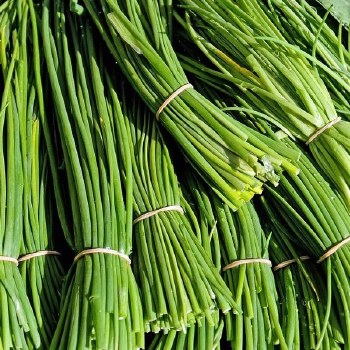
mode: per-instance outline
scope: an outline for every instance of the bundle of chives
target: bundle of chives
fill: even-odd
[[[240,123],[230,118],[197,92],[191,88],[175,54],[168,35],[164,34],[171,25],[167,21],[170,15],[162,1],[151,0],[146,2],[137,0],[118,1],[104,0],[98,1],[84,0],[85,5],[110,50],[135,89],[165,127],[178,143],[192,164],[225,202],[235,209],[262,191],[262,182],[269,180],[276,185],[278,178],[274,170],[285,169],[295,174],[299,171],[285,158],[265,144],[263,140],[246,129],[242,130]]]
[[[290,43],[283,35],[266,12],[268,11],[261,0],[239,0],[233,1],[225,0],[218,2],[211,0],[181,0],[181,4],[188,9],[185,22],[178,14],[178,19],[186,28],[193,41],[218,69],[214,74],[237,88],[240,94],[239,98],[262,118],[266,118],[277,126],[281,125],[293,135],[309,145],[310,150],[318,163],[341,192],[346,201],[350,206],[350,143],[348,138],[350,134],[350,123],[345,121],[340,121],[329,92],[315,66],[316,58],[312,59],[301,50],[296,50],[294,43]]]
[[[304,248],[293,245],[288,236],[285,225],[276,216],[274,210],[269,207],[268,201],[261,197],[261,202],[265,210],[267,219],[265,222],[266,228],[272,230],[272,235],[269,248],[274,266],[276,285],[281,302],[281,316],[283,320],[283,329],[289,349],[313,349],[318,348],[333,349],[340,349],[344,341],[341,331],[336,313],[331,313],[327,326],[327,330],[323,333],[322,331],[327,310],[327,298],[332,296],[331,294],[327,296],[327,286],[324,280],[323,271],[315,263],[310,261],[310,257],[296,253],[304,250]]]
[[[27,5],[23,7],[23,12],[19,15],[24,24],[22,35],[19,45],[20,49],[19,59],[21,63],[21,69],[18,69],[18,90],[23,92],[15,96],[20,113],[19,127],[21,142],[21,151],[24,156],[22,160],[23,182],[23,199],[24,237],[20,252],[22,256],[19,260],[19,267],[38,325],[43,348],[48,348],[57,322],[61,288],[64,272],[57,253],[53,251],[53,243],[52,239],[53,229],[52,214],[53,204],[48,192],[48,162],[46,149],[42,141],[42,130],[39,118],[38,94],[43,91],[37,91],[35,78],[33,74],[35,62],[32,58],[37,59],[33,53],[37,48],[33,40],[36,30],[30,29],[37,25],[33,4],[30,0]]]
[[[31,143],[27,145],[34,148],[29,153],[33,152],[32,157],[32,161],[28,166],[28,172],[24,178],[24,193],[27,191],[28,196],[24,195],[24,209],[23,213],[24,217],[24,240],[19,261],[19,269],[25,284],[27,294],[31,303],[36,318],[43,347],[48,349],[57,323],[62,283],[65,272],[60,261],[60,253],[54,250],[54,245],[52,239],[53,229],[52,212],[51,214],[53,204],[48,202],[50,200],[47,191],[47,157],[38,157],[40,149],[42,155],[46,153],[41,146],[39,149],[39,130],[38,119],[33,120],[32,131],[33,133]]]
[[[295,1],[290,1],[272,0],[269,5],[274,21],[282,33],[297,45],[302,47],[310,56],[319,58],[321,62],[315,61],[316,66],[320,66],[319,72],[326,85],[330,92],[338,113],[344,118],[350,120],[350,103],[348,98],[350,91],[350,77],[349,73],[350,65],[350,53],[343,43],[346,39],[343,35],[343,30],[342,23],[340,23],[336,34],[333,23],[330,23],[329,8],[324,17],[321,17],[313,6],[312,2],[303,0],[299,3]],[[350,48],[350,37],[348,34],[348,45]],[[326,65],[326,69],[323,69],[324,65]]]
[[[23,236],[23,199],[26,194],[23,187],[24,185],[25,165],[28,161],[24,143],[26,142],[26,131],[23,127],[27,120],[27,108],[31,101],[27,98],[28,76],[27,67],[25,63],[27,56],[25,45],[26,39],[26,27],[28,8],[27,4],[18,4],[14,1],[6,1],[0,7],[0,40],[1,44],[0,57],[1,76],[0,81],[1,90],[0,123],[0,228],[0,296],[1,303],[0,312],[0,349],[21,348],[19,349],[39,348],[41,344],[37,323],[27,295],[24,284],[17,267],[19,254]]]
[[[126,109],[123,124],[120,129],[127,130],[123,137],[127,138],[132,156],[132,160],[134,191],[134,222],[135,252],[134,256],[135,266],[134,271],[140,286],[146,329],[155,332],[173,329],[177,330],[184,329],[196,321],[206,316],[208,325],[213,325],[213,312],[218,308],[227,313],[233,308],[236,313],[239,309],[232,299],[232,293],[227,287],[197,238],[187,216],[180,204],[180,189],[167,148],[157,126],[156,121],[142,103],[134,103],[133,108]]]
[[[212,226],[217,221],[216,227],[221,251],[223,267],[222,272],[224,279],[231,290],[235,292],[235,298],[243,310],[243,314],[237,315],[230,313],[225,316],[225,333],[233,349],[270,349],[274,344],[278,344],[283,349],[288,349],[282,330],[282,325],[278,310],[278,300],[272,271],[267,249],[268,244],[260,224],[258,216],[252,204],[248,203],[244,205],[234,214],[227,205],[222,204],[220,200],[197,181],[193,181],[190,187],[195,200],[192,200],[194,208],[197,208],[198,216],[202,215],[207,217]]]
[[[213,315],[213,324],[209,323],[205,318],[187,328],[183,331],[170,330],[169,332],[159,333],[155,335],[149,347],[150,350],[173,349],[183,350],[181,349],[216,350],[221,350],[221,341],[223,336],[224,318],[217,310]],[[182,205],[185,209],[191,225],[196,233],[198,239],[208,255],[214,263],[217,270],[221,271],[221,261],[219,241],[215,221],[207,215],[208,198],[202,198],[198,197],[198,202],[191,196],[192,188],[185,188],[188,186],[183,186],[182,189],[188,192],[186,196],[182,196],[181,201]],[[198,215],[198,211],[194,212],[191,206],[200,206],[200,215]]]
[[[298,163],[301,171],[299,176],[282,176],[278,189],[268,187],[265,198],[270,208],[285,226],[290,239],[301,242],[306,254],[316,259],[318,264],[327,265],[327,272],[332,274],[332,283],[328,282],[327,288],[331,288],[334,304],[331,311],[338,314],[342,333],[344,337],[344,348],[350,349],[350,307],[349,303],[350,291],[349,283],[350,269],[349,261],[350,255],[349,246],[344,245],[348,241],[350,229],[350,220],[349,213],[344,203],[335,191],[330,186],[315,166],[304,154]],[[284,142],[294,148],[298,147],[286,138]],[[326,317],[323,324],[328,322]],[[330,301],[327,307],[331,307]],[[319,270],[322,265],[318,265]]]
[[[288,349],[282,330],[280,318],[278,311],[278,301],[274,279],[268,257],[266,240],[254,208],[251,204],[245,204],[234,216],[229,210],[216,202],[216,209],[218,217],[218,226],[222,236],[222,243],[225,268],[225,279],[231,289],[236,290],[236,300],[240,300],[243,310],[243,316],[235,316],[231,315],[226,318],[226,331],[233,347],[237,349],[269,349],[274,343],[278,343],[281,349]],[[231,268],[235,261],[244,263]],[[252,263],[244,264],[245,260],[253,259]]]
[[[50,348],[55,349],[133,349],[144,346],[142,311],[138,287],[132,272],[129,257],[132,245],[132,169],[129,140],[125,137],[119,149],[116,145],[116,138],[125,135],[125,129],[118,133],[115,123],[121,112],[115,91],[105,83],[104,72],[101,68],[103,52],[96,53],[91,29],[84,18],[78,18],[65,9],[65,1],[56,1],[51,6],[51,1],[46,0],[42,9],[42,33],[46,63],[50,79],[56,117],[62,146],[70,200],[70,206],[66,206],[66,213],[70,215],[70,231],[65,232],[67,240],[77,255],[67,277],[63,292],[58,324]],[[120,168],[120,154],[124,154],[126,162],[123,173]],[[122,187],[122,177],[126,186]]]

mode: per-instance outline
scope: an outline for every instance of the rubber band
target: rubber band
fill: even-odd
[[[273,269],[274,273],[275,272],[288,266],[292,264],[297,262],[297,260],[304,261],[311,259],[311,257],[307,256],[301,256],[297,259],[292,259],[284,261],[276,265]]]
[[[183,208],[179,205],[170,205],[172,206],[168,206],[157,209],[153,211],[147,212],[143,214],[138,217],[133,221],[133,225],[141,221],[156,215],[161,212],[174,211],[180,212],[182,215],[184,212]]]
[[[179,95],[186,90],[190,88],[193,88],[192,84],[188,83],[182,86],[181,86],[170,95],[161,105],[158,109],[156,113],[156,119],[159,120],[159,117],[162,112],[168,105],[171,102]]]
[[[18,261],[19,263],[37,257],[50,255],[57,256],[61,256],[61,253],[57,252],[58,251],[43,250],[42,251],[38,251],[33,253],[27,254],[19,258]]]
[[[268,259],[260,258],[251,258],[247,259],[237,260],[225,266],[222,270],[225,271],[236,267],[245,264],[256,263],[260,263],[268,265],[271,267],[272,266],[272,262]]]
[[[340,119],[342,118],[338,117],[329,122],[319,129],[314,132],[309,138],[306,143],[306,145],[308,145],[312,142],[324,132],[342,120]]]
[[[14,258],[7,256],[0,256],[0,261],[10,262],[16,264],[17,267],[18,265],[18,260]]]
[[[118,256],[128,262],[128,264],[131,264],[131,260],[130,260],[129,256],[119,251],[113,250],[109,248],[90,248],[92,249],[87,249],[82,251],[75,256],[74,259],[73,263],[77,262],[78,260],[84,256],[92,254],[100,253],[114,255],[114,256]]]
[[[326,259],[332,255],[337,252],[337,250],[341,248],[341,247],[349,242],[350,242],[350,236],[349,236],[335,245],[328,249],[317,261],[318,264],[322,262]]]

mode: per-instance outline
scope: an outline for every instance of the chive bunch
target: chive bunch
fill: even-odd
[[[273,0],[270,4],[269,8],[276,24],[283,35],[303,49],[304,55],[308,55],[313,64],[318,68],[318,71],[330,92],[333,101],[337,109],[337,113],[343,118],[349,120],[350,116],[350,106],[349,102],[350,84],[350,77],[349,73],[350,63],[350,55],[349,51],[350,43],[350,37],[343,27],[341,22],[336,26],[329,13],[333,8],[329,8],[322,17],[316,10],[313,4],[303,1],[296,2],[289,1]],[[296,46],[296,52],[300,52]],[[318,60],[313,59],[317,57]]]
[[[64,171],[61,182],[60,194],[55,201],[63,200],[67,196],[68,202],[57,204],[66,210],[60,215],[67,241],[76,255],[88,249],[105,248],[104,252],[93,252],[82,256],[74,262],[67,276],[63,290],[58,323],[50,348],[55,349],[82,349],[86,348],[107,349],[131,349],[143,346],[143,319],[139,291],[128,260],[132,250],[132,221],[133,207],[132,168],[130,150],[125,130],[117,129],[116,122],[121,116],[121,110],[115,90],[109,83],[108,71],[103,66],[103,54],[95,45],[91,27],[84,17],[78,17],[67,8],[65,1],[55,1],[45,0],[43,6],[41,16],[41,29],[46,65],[50,80],[55,120],[57,126],[64,159]],[[120,167],[122,153],[127,154],[125,167],[122,172]],[[119,148],[115,140],[123,137],[123,142]],[[65,174],[68,192],[63,188]],[[115,251],[120,255],[112,255],[107,251]]]
[[[275,270],[275,275],[276,285],[280,301],[280,312],[283,323],[282,325],[288,347],[288,349],[314,349],[318,348],[331,349],[341,349],[344,344],[344,339],[340,327],[337,313],[331,313],[328,322],[325,322],[327,310],[332,294],[329,293],[330,281],[327,286],[321,267],[311,261],[309,256],[299,254],[305,250],[302,246],[298,247],[290,240],[287,228],[276,214],[273,208],[269,206],[269,202],[262,196],[261,201],[268,219],[265,223],[266,228],[272,230],[269,250],[275,266],[278,268],[279,264],[287,262],[294,259],[290,264]]]
[[[214,260],[217,255],[216,244],[220,247],[221,263],[221,272],[225,281],[234,294],[236,301],[242,309],[244,313],[236,315],[229,313],[224,317],[226,337],[233,349],[269,349],[276,343],[283,349],[288,349],[282,329],[282,325],[279,313],[279,304],[272,271],[268,255],[268,242],[261,227],[258,215],[252,204],[248,203],[244,205],[235,213],[216,196],[198,181],[185,179],[189,184],[189,191],[192,195],[192,205],[199,218],[204,217],[207,222],[206,226],[213,229],[205,235],[210,238],[203,238],[203,244],[211,246]],[[258,261],[231,267],[232,263],[243,262],[247,259],[266,259],[267,265]],[[203,225],[200,230],[206,232]]]
[[[143,104],[139,103],[125,112],[124,124],[121,128],[127,131],[124,136],[130,146],[134,188],[134,226],[135,248],[133,269],[140,287],[146,330],[156,332],[173,330],[185,330],[188,326],[205,317],[208,325],[213,326],[214,322],[213,317],[214,311],[220,308],[225,314],[232,309],[236,313],[240,310],[233,301],[232,294],[215,268],[209,256],[202,247],[189,221],[187,209],[181,207],[180,199],[181,195],[177,178],[175,174],[168,150],[155,120]],[[139,220],[140,216],[168,206],[177,206],[177,209],[157,213],[149,217]],[[124,157],[131,157],[126,152]]]
[[[290,240],[296,240],[302,243],[306,253],[316,261],[318,269],[323,269],[326,274],[332,276],[328,278],[327,288],[331,288],[332,300],[327,307],[332,307],[331,311],[338,315],[342,333],[344,337],[345,348],[348,348],[350,337],[350,319],[349,298],[350,294],[349,283],[349,245],[344,245],[324,260],[318,261],[328,249],[347,238],[349,234],[350,223],[348,210],[343,201],[324,178],[318,169],[306,155],[302,155],[298,164],[301,170],[298,177],[282,175],[280,184],[277,189],[269,186],[265,192],[265,198],[270,209],[284,226]],[[294,143],[285,138],[285,143],[293,148],[297,147]],[[323,324],[327,323],[328,319],[324,319]]]
[[[226,331],[232,347],[238,349],[267,349],[276,343],[283,349],[288,349],[282,330],[280,317],[278,309],[278,299],[275,287],[274,277],[270,265],[257,262],[239,266],[231,269],[226,269],[236,260],[255,258],[268,259],[267,243],[254,207],[250,204],[244,206],[234,215],[228,209],[217,203],[216,208],[219,229],[221,234],[224,262],[226,266],[223,273],[227,284],[236,292],[236,300],[239,300],[244,311],[242,315],[236,316],[231,315],[226,318]]]
[[[330,94],[315,65],[316,58],[310,59],[302,49],[296,49],[294,43],[280,31],[275,23],[276,19],[262,0],[247,1],[243,0],[217,2],[213,0],[181,0],[180,3],[186,10],[183,16],[177,15],[178,20],[187,29],[187,34],[216,69],[206,73],[219,77],[238,90],[241,107],[248,108],[275,125],[286,129],[288,133],[308,144],[314,158],[329,178],[340,190],[346,202],[350,204],[350,163],[349,122],[341,121],[324,131],[311,142],[311,138],[319,130],[339,117]]]
[[[203,318],[199,320],[194,324],[181,331],[171,330],[167,332],[160,332],[154,336],[151,343],[148,348],[153,350],[168,349],[201,349],[205,350],[210,349],[214,350],[224,349],[223,339],[224,319],[223,314],[216,310],[212,315],[212,321],[210,324],[207,319]],[[197,237],[205,251],[214,263],[217,270],[221,271],[221,256],[220,249],[217,226],[211,215],[207,215],[206,204],[209,199],[205,195],[201,196],[196,196],[192,189],[198,187],[192,187],[195,183],[192,176],[186,176],[186,180],[181,181],[181,187],[182,191],[181,202],[186,211],[186,215]],[[200,211],[195,209],[200,207]]]
[[[42,123],[40,119],[39,99],[43,99],[42,92],[36,85],[36,74],[34,66],[40,64],[34,53],[38,54],[37,39],[36,16],[32,2],[28,2],[28,5],[23,6],[23,13],[18,15],[23,19],[22,36],[23,40],[20,44],[23,51],[19,59],[22,65],[22,74],[18,89],[23,91],[20,108],[21,112],[19,123],[21,151],[24,156],[22,160],[23,182],[23,225],[24,235],[20,250],[21,256],[19,264],[19,269],[38,324],[41,340],[43,348],[48,348],[57,323],[60,298],[60,293],[64,272],[60,261],[60,257],[53,255],[30,257],[30,254],[45,251],[54,251],[53,237],[54,231],[53,218],[54,204],[53,197],[50,193],[48,157],[42,134]]]
[[[0,315],[0,348],[5,349],[16,348],[27,349],[41,347],[41,342],[37,322],[26,293],[26,289],[15,261],[19,257],[24,228],[23,216],[25,212],[24,199],[28,192],[24,193],[24,189],[26,181],[27,165],[31,159],[31,155],[26,148],[27,144],[31,139],[27,132],[37,123],[33,118],[31,111],[34,93],[32,83],[28,75],[30,65],[27,60],[27,24],[29,20],[29,7],[27,3],[18,4],[14,1],[6,1],[0,7],[0,40],[1,44],[0,57],[0,66],[1,70],[0,85],[1,104],[0,111],[0,256],[12,258],[13,261],[0,260],[0,298],[1,302]]]
[[[298,170],[288,160],[266,144],[258,135],[252,133],[250,129],[242,129],[240,124],[218,109],[194,89],[187,89],[168,104],[159,117],[160,121],[180,146],[190,161],[220,197],[234,209],[239,208],[243,203],[262,191],[262,183],[268,180],[277,185],[278,179],[275,170],[285,169],[296,174]],[[83,0],[85,6],[110,50],[126,76],[154,114],[167,98],[180,87],[188,82],[170,41],[172,6],[155,0],[147,1],[130,0],[124,1],[97,1]]]

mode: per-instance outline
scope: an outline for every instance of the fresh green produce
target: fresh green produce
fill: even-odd
[[[240,309],[233,300],[232,293],[225,284],[211,260],[209,256],[202,247],[190,224],[186,208],[182,208],[180,201],[181,192],[166,145],[154,118],[142,103],[135,103],[133,107],[125,111],[124,124],[118,128],[125,131],[124,135],[130,146],[134,188],[134,224],[135,252],[133,256],[135,276],[139,284],[144,314],[146,329],[155,332],[162,330],[168,331],[171,329],[182,330],[197,321],[213,326],[214,322],[213,317],[215,310],[220,309],[225,313],[229,312],[232,308],[236,314]],[[131,161],[125,157],[130,157],[130,153],[124,153],[124,162]],[[168,209],[170,210],[157,212],[158,209]],[[121,136],[119,142],[124,142]],[[206,321],[201,320],[205,316]]]
[[[211,82],[217,78],[225,81],[227,85],[234,87],[240,101],[239,107],[247,108],[277,126],[286,129],[288,133],[307,144],[314,158],[329,178],[338,188],[346,202],[350,207],[350,123],[340,120],[329,91],[318,71],[318,60],[307,55],[302,49],[296,50],[294,43],[295,39],[291,41],[278,28],[274,23],[275,18],[262,0],[254,0],[250,1],[240,0],[233,1],[225,0],[219,2],[212,0],[181,0],[180,3],[186,10],[182,17],[179,13],[177,18],[197,46],[211,63],[211,70],[202,64],[197,64],[197,71],[203,66],[202,72],[211,75]],[[338,74],[334,74],[340,86],[343,82]]]
[[[33,84],[28,75],[31,65],[27,60],[27,24],[29,20],[29,7],[27,3],[17,3],[13,1],[5,1],[0,7],[0,66],[1,70],[0,83],[1,104],[0,109],[0,265],[0,349],[32,349],[41,347],[41,339],[39,334],[38,325],[26,293],[26,289],[17,266],[23,237],[23,217],[25,210],[22,202],[32,194],[27,186],[27,165],[31,160],[31,154],[26,150],[27,142],[32,142],[27,133],[27,129],[31,130],[32,126],[38,123],[33,120],[31,109],[33,102]],[[32,179],[37,182],[40,174]]]
[[[327,308],[330,302],[327,298],[332,298],[332,294],[327,289],[322,269],[315,262],[311,260],[309,256],[299,254],[305,250],[302,245],[298,247],[294,246],[290,239],[287,228],[275,214],[274,210],[268,206],[268,202],[262,196],[261,201],[266,211],[266,219],[265,223],[266,229],[272,230],[271,238],[269,248],[272,260],[274,263],[275,279],[280,302],[280,313],[283,320],[283,328],[287,343],[289,349],[341,349],[344,344],[344,339],[339,324],[338,315],[334,312],[330,314],[329,320],[326,324],[327,328],[324,330]],[[328,280],[328,289],[331,283]]]
[[[234,215],[226,208],[217,203],[216,208],[220,233],[221,244],[223,251],[224,261],[226,265],[223,269],[226,282],[232,290],[236,290],[236,300],[240,300],[243,310],[243,316],[226,316],[226,332],[233,348],[238,349],[270,349],[276,342],[281,349],[288,349],[281,325],[281,321],[278,310],[278,300],[270,262],[268,260],[267,244],[256,213],[253,206],[249,204],[244,206]],[[247,259],[259,260],[247,264],[243,262]],[[234,268],[234,262],[243,264]]]
[[[274,22],[278,28],[289,41],[295,45],[295,52],[309,56],[311,61],[318,69],[318,71],[330,92],[338,114],[344,119],[350,120],[350,104],[349,100],[350,88],[350,77],[349,73],[350,65],[350,53],[348,49],[350,46],[350,37],[341,24],[337,27],[329,14],[330,8],[325,14],[318,12],[313,3],[309,1],[288,1],[274,0],[269,3],[270,14]],[[319,61],[313,59],[313,57],[317,57]]]
[[[224,318],[222,314],[217,311],[211,315],[213,322],[209,323],[206,318],[202,318],[192,325],[182,331],[171,330],[168,332],[162,332],[155,335],[148,349],[152,350],[169,349],[191,349],[216,350],[225,349],[226,344],[222,344],[223,331],[224,325]],[[217,227],[214,220],[208,213],[206,204],[206,200],[197,197],[198,202],[194,197],[190,187],[186,186],[182,186],[183,192],[186,192],[186,195],[181,197],[181,202],[186,211],[187,216],[190,220],[190,224],[195,232],[201,244],[214,263],[217,270],[221,271],[221,258]],[[200,210],[193,210],[191,206],[200,208]],[[184,185],[189,185],[186,180]]]
[[[168,99],[188,82],[171,44],[172,20],[172,7],[171,2],[167,5],[162,1],[151,0],[147,1],[130,0],[124,1],[97,1],[83,0],[85,5],[101,35],[126,76],[148,106],[180,146],[192,164],[220,198],[230,205],[235,210],[262,190],[262,183],[268,180],[277,185],[278,179],[276,172],[285,169],[294,174],[299,172],[286,156],[281,155],[281,151],[274,143],[266,144],[264,137],[257,133],[253,133],[249,128],[243,128],[240,123],[234,120],[218,109],[194,89],[188,88],[175,98]],[[165,101],[169,104],[159,113],[164,106]],[[290,158],[295,160],[295,155],[289,154]]]
[[[159,333],[156,335],[148,348],[150,350],[183,350],[181,349],[215,350],[226,349],[220,346],[224,324],[223,319],[220,320],[218,313],[215,313],[217,320],[214,321],[214,325],[210,325],[206,319],[189,327],[186,331],[187,332],[171,330],[167,334]]]
[[[331,312],[335,313],[339,319],[341,331],[344,338],[344,348],[349,350],[350,342],[350,310],[349,299],[350,293],[349,278],[350,274],[349,257],[350,252],[349,245],[338,246],[339,243],[346,243],[349,237],[350,221],[349,212],[343,201],[324,178],[317,168],[306,155],[302,155],[298,164],[301,170],[299,177],[286,175],[281,176],[281,181],[278,188],[267,187],[264,197],[270,209],[279,220],[284,223],[286,229],[284,231],[289,239],[298,242],[306,250],[302,253],[314,258],[320,270],[324,265],[328,277],[327,288],[332,294],[332,301],[328,296],[327,313],[322,323],[323,328],[327,326],[328,318]],[[292,148],[298,148],[293,142],[286,138],[283,140]]]
[[[43,99],[41,90],[36,84],[36,75],[27,73],[33,71],[35,65],[41,65],[38,61],[38,43],[35,12],[33,4],[30,0],[27,5],[23,5],[23,13],[21,17],[23,21],[20,59],[23,65],[20,82],[16,94],[22,90],[17,103],[19,110],[24,110],[21,114],[18,127],[20,132],[21,153],[25,155],[22,159],[23,185],[23,209],[22,213],[24,220],[23,224],[24,236],[21,246],[19,264],[19,269],[38,324],[42,347],[48,349],[57,323],[60,298],[60,292],[64,273],[58,252],[54,252],[53,233],[54,229],[53,216],[54,203],[50,192],[48,168],[48,158],[42,135],[42,124],[39,118],[40,114],[39,99]]]
[[[268,253],[268,242],[261,227],[258,216],[252,204],[248,203],[244,205],[235,213],[226,205],[221,202],[214,194],[198,181],[189,179],[188,175],[185,181],[189,182],[189,192],[193,199],[189,201],[198,217],[203,217],[207,220],[200,219],[202,223],[198,231],[210,238],[209,245],[212,243],[213,257],[216,261],[217,255],[215,246],[219,243],[223,277],[229,287],[234,293],[236,302],[241,306],[243,313],[238,315],[231,313],[225,314],[225,334],[233,349],[269,349],[278,343],[281,349],[288,349],[282,329],[282,322],[279,315],[279,303]],[[203,237],[203,244],[208,245],[207,240]],[[205,227],[211,228],[209,232]]]
[[[21,349],[81,350],[138,349],[164,350],[277,349],[350,350],[350,44],[347,1],[310,0],[2,0],[0,8],[0,350]]]
[[[116,92],[108,82],[108,68],[103,61],[104,55],[95,45],[91,26],[85,17],[79,17],[69,11],[64,1],[55,1],[45,0],[42,8],[41,29],[46,65],[50,80],[55,119],[57,125],[64,158],[64,173],[62,173],[61,188],[55,189],[62,194],[55,197],[59,206],[66,211],[60,213],[62,224],[67,241],[77,255],[67,276],[63,291],[58,324],[50,348],[55,349],[133,349],[144,346],[143,327],[143,319],[139,291],[130,265],[132,244],[133,191],[132,165],[129,142],[125,130],[117,128],[116,123],[122,116]],[[62,203],[65,180],[68,188],[67,201]],[[122,152],[125,156],[126,162],[122,172],[120,165]],[[116,138],[124,138],[121,147],[117,147]]]

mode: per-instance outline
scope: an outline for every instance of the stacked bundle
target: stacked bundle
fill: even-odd
[[[247,1],[243,0],[231,1],[225,0],[218,3],[213,0],[181,0],[182,5],[189,11],[185,13],[185,19],[177,17],[187,31],[192,40],[217,69],[207,71],[211,80],[217,76],[229,85],[234,87],[241,106],[251,110],[283,130],[306,143],[319,165],[341,192],[350,207],[350,123],[339,118],[330,94],[315,65],[318,61],[294,45],[296,40],[290,40],[290,34],[280,30],[274,22],[280,20],[274,16],[274,12],[260,0]],[[336,78],[343,82],[340,75],[334,74]],[[322,65],[326,70],[331,71],[327,66]]]

